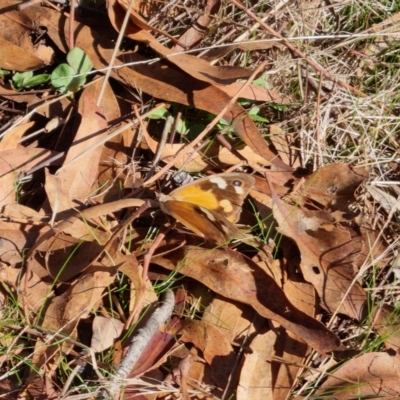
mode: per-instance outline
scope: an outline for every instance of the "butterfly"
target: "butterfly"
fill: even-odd
[[[239,217],[244,200],[255,183],[255,178],[250,175],[243,173],[223,173],[209,176],[196,180],[174,190],[169,195],[161,194],[158,197],[161,210],[170,215],[198,235],[209,241],[215,242],[219,244],[223,244],[235,237],[239,237],[244,234],[235,224]]]

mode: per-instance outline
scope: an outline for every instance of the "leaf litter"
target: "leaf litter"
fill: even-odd
[[[279,53],[303,55],[301,50],[249,12],[241,16],[261,38],[266,31],[274,39],[270,44],[232,40],[226,50],[215,47],[202,58],[185,51],[211,39],[208,32],[214,30],[217,36],[239,34],[240,24],[226,17],[225,24],[236,28],[230,32],[217,22],[221,3],[209,0],[203,13],[196,17],[202,28],[179,31],[176,18],[180,8],[166,5],[162,15],[157,3],[135,3],[124,26],[130,2],[110,1],[96,20],[80,9],[72,22],[67,9],[36,5],[17,8],[19,1],[5,0],[1,4],[0,69],[10,71],[48,73],[67,59],[80,70],[67,45],[71,42],[89,58],[96,74],[77,77],[83,87],[66,86],[63,95],[42,82],[40,91],[14,87],[3,70],[0,95],[4,102],[0,147],[0,270],[2,315],[0,392],[12,398],[67,398],[74,395],[154,399],[172,394],[186,398],[289,399],[305,380],[327,377],[315,392],[315,396],[400,396],[396,378],[399,342],[395,303],[378,302],[364,277],[390,269],[390,241],[384,233],[398,209],[396,190],[387,192],[371,184],[375,170],[366,168],[367,162],[339,162],[312,148],[321,145],[325,129],[320,118],[314,141],[303,123],[300,140],[290,131],[290,118],[280,122],[279,112],[289,116],[297,100],[276,78],[263,87],[256,83],[257,69],[268,56],[279,64]],[[157,212],[156,192],[170,190],[166,171],[221,173],[229,167],[253,174],[257,180],[239,222],[252,227],[253,240],[215,248]],[[363,92],[340,79],[338,89],[332,98],[308,95],[308,106],[317,107],[348,91],[355,99],[365,97]],[[320,95],[335,76],[306,56],[310,68],[321,74]],[[365,344],[351,340],[351,334],[363,336],[366,343],[374,334],[380,346],[363,355]],[[147,118],[163,107],[176,119],[168,130],[163,118]],[[342,109],[338,125],[342,131],[355,132]],[[112,56],[118,33],[125,35],[125,49]],[[294,60],[289,58],[275,71],[265,69],[278,77],[281,68],[286,74]],[[133,348],[137,357],[123,374],[121,368]],[[265,114],[252,114],[249,105],[266,105]],[[251,64],[230,62],[232,53],[240,61],[247,51]],[[63,122],[48,130],[48,123],[55,118]],[[160,317],[162,305],[175,308]],[[307,376],[307,369],[317,372],[317,378]],[[329,357],[336,366],[323,367]],[[189,132],[177,131],[180,121]],[[315,78],[310,74],[307,81],[311,88]],[[382,223],[380,208],[389,218]],[[312,172],[304,166],[313,159]],[[102,75],[111,66],[109,79]],[[357,334],[365,324],[369,329]]]

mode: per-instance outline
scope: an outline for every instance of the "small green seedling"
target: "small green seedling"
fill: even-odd
[[[26,71],[24,72],[16,72],[13,76],[11,82],[13,88],[18,91],[23,89],[32,87],[46,82],[49,80],[50,76],[49,74],[41,74],[34,76],[33,71]]]
[[[88,56],[79,48],[75,46],[67,55],[67,64],[65,63],[61,64],[54,69],[51,75],[51,82],[53,86],[63,93],[76,92],[86,81],[87,73],[91,71],[93,65]]]

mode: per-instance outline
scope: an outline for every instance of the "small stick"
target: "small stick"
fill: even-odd
[[[175,298],[172,290],[167,290],[163,296],[163,301],[150,317],[145,325],[137,331],[130,341],[128,350],[113,378],[108,388],[102,390],[97,398],[112,399],[119,398],[117,393],[120,389],[120,387],[136,363],[143,351],[159,328],[171,317],[175,303]]]
[[[76,4],[75,6],[76,0],[71,0],[70,5],[69,27],[69,50],[73,49],[74,47],[75,38],[74,36],[75,18],[75,10]]]

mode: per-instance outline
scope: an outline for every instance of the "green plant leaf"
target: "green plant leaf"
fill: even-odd
[[[77,75],[81,76],[76,76],[73,83],[73,87],[69,87],[71,91],[75,91],[82,85],[86,82],[86,75],[81,75],[87,73],[91,71],[93,65],[91,61],[84,51],[77,47],[74,47],[67,55],[67,61],[69,65],[73,68]]]
[[[33,71],[27,71],[23,72],[16,72],[12,78],[12,84],[15,89],[21,89],[25,87],[27,81],[33,77]]]
[[[24,83],[24,87],[28,88],[31,87],[47,82],[50,78],[50,74],[41,74],[39,75],[33,76]]]
[[[63,93],[67,93],[69,91],[69,87],[74,78],[75,72],[72,67],[64,63],[57,66],[53,71],[51,75],[51,84]]]
[[[52,85],[63,93],[76,92],[86,81],[86,74],[91,71],[93,65],[88,56],[80,48],[76,47],[67,53],[67,60],[68,64],[63,63],[55,68],[51,76]]]
[[[67,61],[70,66],[78,73],[80,74],[90,72],[93,66],[93,65],[89,58],[84,51],[77,47],[76,47],[69,51],[67,55]]]
[[[166,119],[170,114],[170,113],[167,109],[163,108],[159,108],[154,112],[151,114],[150,114],[148,118],[151,119],[157,120],[160,119]]]

